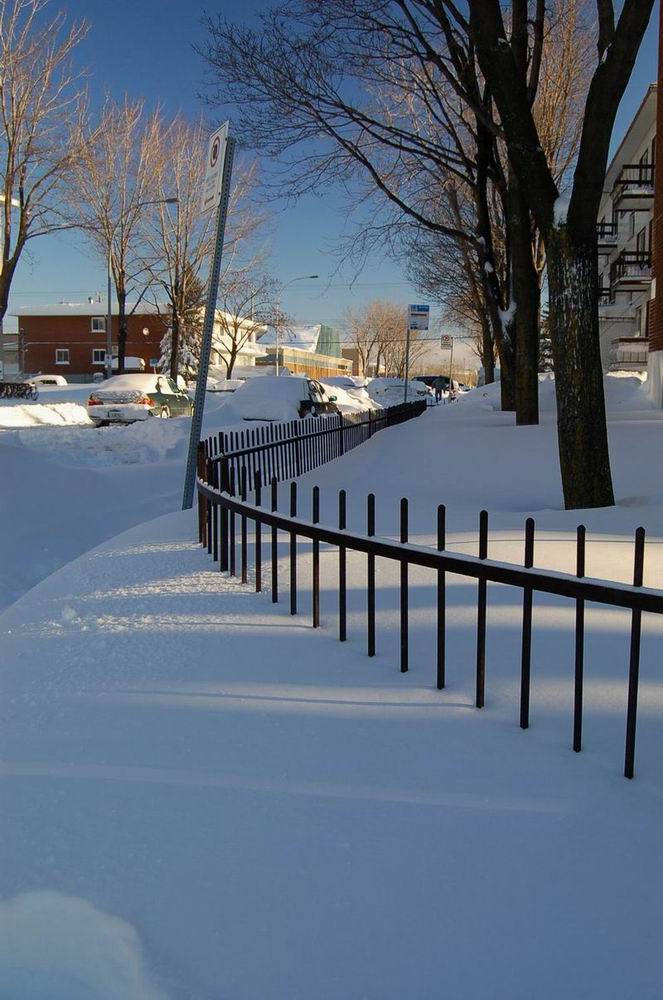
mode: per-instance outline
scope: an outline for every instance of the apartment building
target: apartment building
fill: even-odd
[[[18,369],[23,374],[50,373],[61,374],[70,382],[88,382],[95,373],[104,373],[106,362],[106,325],[105,306],[93,298],[84,303],[60,303],[51,305],[20,307],[15,314],[18,325]],[[162,339],[168,328],[168,318],[159,314],[158,308],[142,302],[127,318],[126,357],[142,359],[146,370],[153,370],[159,363]],[[112,342],[116,354],[119,325],[117,305],[113,305]],[[127,311],[133,310],[133,304],[127,304]]]
[[[602,361],[605,370],[622,370],[645,371],[648,366],[648,334],[652,280],[652,240],[654,209],[654,181],[656,154],[657,84],[651,84],[630,126],[608,168],[598,220],[598,237],[600,292],[599,311]]]

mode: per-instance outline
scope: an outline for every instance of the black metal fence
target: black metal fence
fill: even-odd
[[[529,517],[525,524],[524,566],[488,560],[488,512],[479,513],[479,557],[446,551],[445,505],[437,506],[437,549],[409,543],[408,499],[400,500],[400,541],[375,537],[375,495],[369,494],[366,501],[366,532],[360,534],[346,530],[346,491],[338,491],[338,528],[320,525],[320,488],[313,487],[311,521],[298,517],[298,484],[290,482],[288,513],[278,511],[278,476],[271,477],[268,499],[264,496],[262,469],[250,466],[256,451],[253,445],[247,449],[247,462],[229,476],[229,486],[222,489],[218,472],[220,455],[208,458],[200,451],[198,483],[199,539],[221,568],[248,584],[249,522],[252,526],[255,590],[263,590],[263,546],[265,529],[269,540],[270,588],[273,603],[278,601],[278,532],[289,535],[289,606],[291,615],[298,613],[297,564],[297,538],[312,540],[312,625],[320,626],[320,544],[338,548],[338,640],[347,639],[347,550],[366,554],[366,642],[368,656],[376,655],[376,605],[375,558],[391,560],[400,566],[400,670],[405,674],[409,665],[409,566],[424,567],[436,572],[436,687],[443,690],[446,682],[446,578],[449,573],[477,580],[476,670],[475,706],[485,707],[487,584],[506,584],[523,591],[520,679],[520,727],[529,728],[533,594],[538,593],[555,595],[575,601],[574,699],[572,748],[579,753],[582,745],[585,630],[585,602],[631,610],[631,620],[624,775],[632,779],[634,772],[642,612],[663,614],[663,592],[642,588],[646,533],[639,527],[635,534],[633,584],[629,585],[585,578],[586,527],[577,527],[575,576],[534,568],[535,522]],[[273,444],[285,447],[288,439],[277,436]],[[251,475],[253,499],[247,499]]]
[[[264,424],[259,427],[236,431],[221,432],[201,443],[198,460],[210,460],[216,468],[210,480],[227,489],[239,486],[242,470],[246,470],[248,491],[253,491],[258,471],[264,484],[275,478],[280,481],[296,478],[362,444],[379,431],[421,415],[426,410],[426,400],[421,400],[349,415],[333,414],[323,417]]]

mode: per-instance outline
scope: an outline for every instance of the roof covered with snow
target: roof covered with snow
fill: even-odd
[[[91,302],[62,302],[54,304],[48,304],[21,306],[11,314],[18,317],[25,316],[47,317],[56,316],[100,316],[107,315],[107,302],[95,300]],[[137,306],[135,302],[127,302],[126,307],[126,314],[143,315],[170,315],[170,306],[165,303],[157,304],[141,301]],[[111,315],[118,315],[118,306],[115,300],[111,307]]]
[[[276,346],[277,340],[280,347],[290,347],[316,354],[322,327],[321,323],[309,326],[285,326],[279,328],[277,338],[277,330],[272,326],[268,326],[265,333],[259,337],[259,343],[263,346]]]

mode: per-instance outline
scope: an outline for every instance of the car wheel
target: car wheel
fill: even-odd
[[[159,415],[162,419],[166,419],[170,418],[170,412],[169,407],[166,406],[162,407]]]

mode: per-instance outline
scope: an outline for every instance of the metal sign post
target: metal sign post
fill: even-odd
[[[412,304],[408,306],[408,317],[406,341],[405,376],[404,399],[404,403],[407,403],[408,393],[409,363],[411,331],[428,331],[429,327],[430,311],[430,306],[427,304]]]
[[[448,395],[448,401],[451,401],[452,378],[453,370],[453,338],[451,338],[450,368],[449,378]]]
[[[198,448],[202,427],[206,389],[218,292],[220,269],[228,209],[235,140],[228,136],[228,122],[210,137],[202,209],[212,208],[217,197],[218,199],[215,249],[210,271],[208,294],[205,311],[200,355],[186,469],[182,509],[191,509],[193,502]]]

